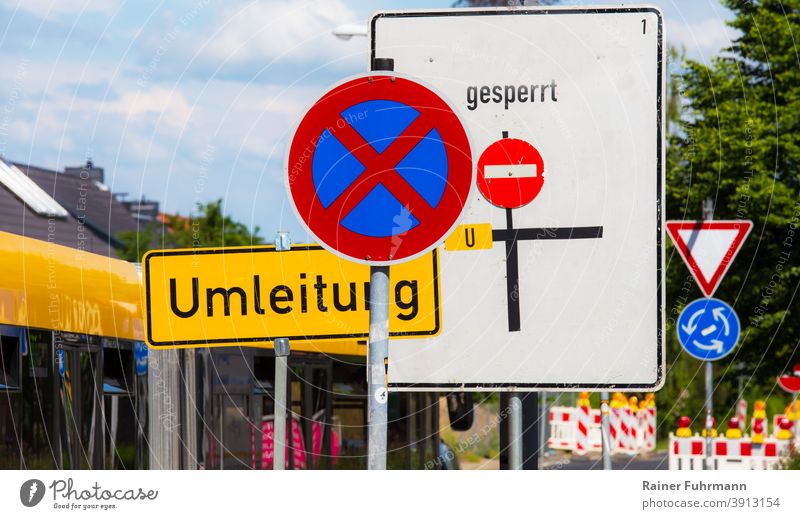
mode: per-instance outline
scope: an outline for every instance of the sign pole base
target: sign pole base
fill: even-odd
[[[368,345],[368,361],[367,368],[368,390],[368,470],[386,470],[388,410],[387,368],[388,358],[388,346],[389,266],[371,266],[370,271],[370,329]]]
[[[275,357],[274,413],[273,436],[273,470],[284,470],[285,466],[287,418],[287,385],[288,359],[290,352],[290,344],[288,339],[282,338],[276,340],[274,345]]]
[[[509,404],[510,410],[509,437],[509,466],[510,470],[522,470],[522,444],[523,440],[522,413],[522,407],[521,394],[517,392],[510,393]]]
[[[706,433],[706,470],[714,470],[712,451],[713,441],[712,437],[713,423],[713,365],[711,361],[706,361],[705,366],[705,383],[706,403],[705,401],[706,413],[705,425]]]
[[[612,470],[611,453],[610,422],[609,424],[609,392],[605,391],[601,391],[601,427],[602,449],[603,470]]]

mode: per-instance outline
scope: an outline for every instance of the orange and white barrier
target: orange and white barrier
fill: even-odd
[[[559,406],[555,406],[550,409],[549,417],[550,433],[548,437],[548,447],[560,450],[575,450],[575,443],[577,432],[577,414],[575,408]]]
[[[641,437],[640,448],[642,450],[650,452],[655,450],[656,440],[656,408],[653,406],[640,410],[640,422],[639,427],[642,433]]]
[[[589,409],[587,433],[583,452],[578,452],[578,439],[580,408],[555,406],[551,408],[549,417],[550,433],[547,441],[548,447],[553,449],[574,451],[579,454],[590,452],[601,452],[602,448],[600,423],[601,423],[599,410]]]
[[[620,452],[624,452],[625,443],[622,425],[622,420],[623,410],[620,408],[611,407],[609,410],[609,420],[610,444],[612,453]]]
[[[702,470],[705,457],[705,439],[698,436],[683,438],[676,437],[670,432],[669,462],[668,467],[671,470]]]
[[[551,408],[549,416],[549,434],[547,443],[549,448],[572,451],[578,454],[602,451],[601,413],[599,409],[592,409],[587,405],[581,405],[577,407],[555,406]],[[615,406],[609,409],[610,442],[613,453],[625,453],[633,455],[641,451],[651,451],[655,449],[656,415],[655,402],[648,399],[648,407],[640,409],[631,408],[623,397],[615,402]],[[579,404],[588,404],[588,395],[584,398],[579,399]]]
[[[740,429],[744,432],[746,428],[747,420],[747,414],[748,404],[746,400],[742,399],[737,403],[737,416]]]
[[[711,464],[712,468],[720,470],[768,470],[776,468],[782,457],[789,453],[789,440],[765,439],[763,444],[753,443],[749,437],[744,437],[740,439],[716,438],[712,439]],[[682,439],[670,433],[669,464],[669,470],[702,470],[706,459],[706,439],[698,435]]]
[[[574,452],[577,454],[586,454],[589,450],[589,431],[592,424],[590,409],[588,405],[584,405],[577,408],[577,424],[576,442]]]

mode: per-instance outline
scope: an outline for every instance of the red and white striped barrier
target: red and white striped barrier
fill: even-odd
[[[560,450],[575,450],[575,444],[577,433],[577,414],[575,408],[555,406],[551,408],[549,416],[550,432],[548,439],[548,447]]]
[[[714,469],[723,470],[767,470],[776,468],[781,458],[789,452],[789,440],[766,439],[763,444],[754,444],[748,436],[740,439],[722,438],[716,438],[712,440],[711,462]],[[706,456],[706,439],[697,435],[687,438],[679,438],[670,433],[669,464],[669,470],[703,470]]]
[[[602,451],[601,413],[599,409],[593,409],[584,406],[578,407],[555,406],[550,409],[549,420],[550,432],[547,443],[549,448],[560,450],[568,450],[580,454]],[[610,409],[609,418],[612,452],[634,454],[642,450],[650,451],[655,449],[655,409],[641,410],[637,415],[624,408]],[[621,421],[625,419],[625,428]]]
[[[705,457],[705,439],[698,436],[687,438],[678,438],[671,434],[670,435],[669,462],[668,466],[670,470],[702,470]]]
[[[587,406],[582,406],[577,408],[577,425],[576,442],[574,452],[577,454],[585,454],[589,449],[589,431],[593,424],[591,417],[590,408]]]
[[[654,451],[656,443],[656,411],[655,407],[649,407],[644,409],[640,410],[640,429],[642,432],[640,445],[640,449],[646,451]]]
[[[626,451],[628,454],[635,455],[640,448],[640,443],[641,435],[639,434],[640,428],[639,411],[634,412],[634,410],[629,407],[624,408],[625,413],[625,417],[628,427],[628,437],[626,447],[627,447]]]
[[[737,417],[739,421],[739,428],[744,432],[746,428],[747,420],[747,414],[748,404],[746,400],[742,399],[737,403]]]
[[[609,408],[609,415],[610,442],[612,453],[619,452],[624,452],[625,445],[624,434],[622,426],[622,408]]]

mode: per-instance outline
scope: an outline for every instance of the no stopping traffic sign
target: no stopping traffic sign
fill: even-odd
[[[329,91],[306,112],[294,135],[287,158],[289,197],[299,218],[322,245],[335,253],[355,261],[378,265],[412,259],[434,248],[458,223],[469,195],[474,175],[469,138],[457,115],[445,100],[431,89],[405,77],[382,74],[369,74],[345,81]]]

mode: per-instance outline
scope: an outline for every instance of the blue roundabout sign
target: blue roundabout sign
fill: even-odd
[[[711,361],[718,360],[728,355],[735,347],[740,336],[741,328],[739,319],[732,307],[723,301],[713,298],[695,300],[684,309],[677,321],[677,332],[679,341],[687,353],[700,360]]]

